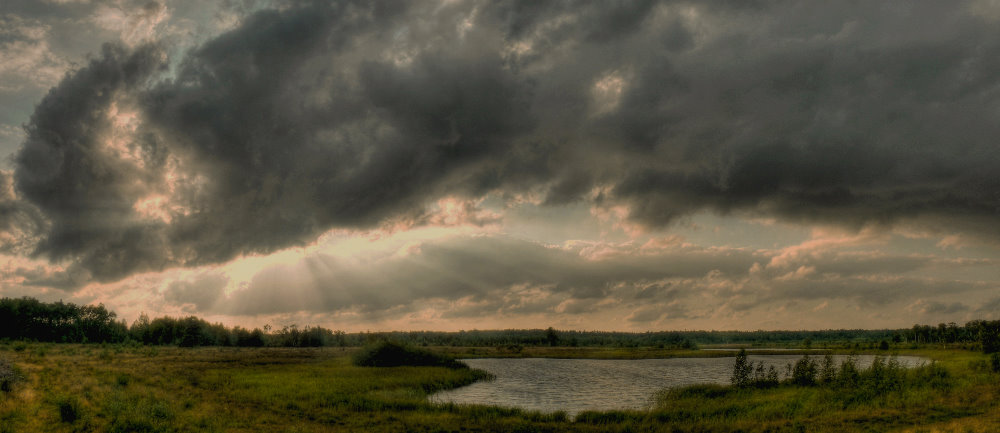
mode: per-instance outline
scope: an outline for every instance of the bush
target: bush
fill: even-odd
[[[918,382],[935,389],[946,389],[951,388],[953,384],[950,373],[943,367],[935,362],[931,362],[930,364],[914,369],[913,374]]]
[[[792,382],[800,386],[809,386],[814,385],[816,381],[817,367],[815,362],[811,360],[808,355],[804,355],[800,360],[795,363],[792,373]]]
[[[62,396],[55,401],[59,412],[60,420],[65,423],[72,423],[81,418],[82,412],[81,404],[77,398],[73,396]]]
[[[365,347],[354,356],[353,363],[358,366],[375,367],[420,366],[438,366],[452,368],[468,368],[466,365],[452,358],[430,352],[426,350],[385,340]]]
[[[0,358],[0,392],[7,393],[12,392],[17,383],[18,383],[24,380],[23,376],[17,367],[12,363],[4,358]]]
[[[829,354],[826,354],[824,357],[822,366],[819,373],[819,380],[821,383],[828,384],[833,383],[836,378],[836,369],[834,365],[833,357]]]
[[[778,386],[780,382],[778,376],[778,370],[772,365],[766,368],[762,360],[757,365],[754,371],[753,379],[751,385],[756,388],[768,388]]]
[[[748,360],[746,350],[741,348],[737,354],[735,360],[733,371],[731,378],[731,385],[738,387],[746,387],[750,386],[752,381],[753,365]]]
[[[842,362],[838,373],[836,377],[836,384],[841,387],[853,387],[859,384],[861,375],[853,358],[853,357]]]

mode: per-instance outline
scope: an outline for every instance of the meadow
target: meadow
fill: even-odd
[[[661,392],[653,409],[637,411],[585,412],[571,420],[563,413],[540,413],[486,406],[437,405],[426,402],[428,393],[486,379],[484,373],[469,369],[438,367],[360,367],[351,362],[357,348],[265,348],[144,346],[135,344],[78,344],[17,342],[0,343],[0,357],[16,368],[19,378],[9,392],[0,392],[0,432],[250,432],[263,431],[292,432],[363,431],[388,432],[472,432],[479,431],[544,432],[662,431],[666,432],[863,431],[945,431],[978,432],[995,431],[1000,424],[1000,374],[994,372],[988,356],[970,350],[930,348],[898,351],[937,360],[932,370],[918,369],[906,372],[899,385],[875,392],[863,383],[847,388],[784,384],[771,387],[698,386]],[[607,349],[602,354],[580,349],[522,349],[518,356],[563,356],[577,350],[576,356],[636,357],[693,356],[697,350]],[[488,356],[503,352],[506,348],[430,348],[437,353]],[[712,356],[734,356],[730,353],[706,352]]]

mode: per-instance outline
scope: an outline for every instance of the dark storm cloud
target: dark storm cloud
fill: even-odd
[[[100,57],[91,61],[88,66],[68,77],[48,94],[37,107],[27,130],[27,140],[16,158],[16,180],[19,193],[43,213],[47,220],[47,229],[35,252],[45,255],[55,261],[74,260],[72,267],[92,274],[101,280],[122,276],[122,270],[158,269],[166,264],[163,256],[167,248],[162,228],[132,221],[134,200],[147,192],[161,174],[155,169],[163,163],[154,146],[138,146],[146,163],[143,170],[112,155],[104,142],[112,126],[105,115],[119,96],[131,93],[156,71],[164,67],[162,53],[153,45],[130,52],[120,47],[106,44]]]
[[[281,9],[256,12],[234,29],[188,52],[169,75],[162,72],[163,59],[155,47],[110,48],[55,87],[37,107],[15,170],[19,197],[39,209],[49,223],[35,252],[108,282],[139,271],[223,262],[242,254],[265,253],[306,242],[332,227],[368,228],[393,219],[419,220],[428,203],[447,195],[475,198],[487,193],[543,192],[549,206],[592,198],[597,206],[626,205],[634,222],[658,227],[700,210],[752,212],[797,221],[859,225],[920,218],[995,236],[1000,186],[999,121],[1000,26],[973,13],[972,3],[879,3],[603,2],[388,3],[386,2],[293,2]],[[135,110],[139,126],[122,134],[111,108]],[[128,151],[109,151],[108,139],[117,133]],[[495,270],[471,263],[472,268],[489,275]]]
[[[995,92],[998,45],[995,25],[967,15],[959,6],[929,7],[924,4],[906,6],[898,17],[890,16],[899,10],[884,3],[858,9],[836,5],[788,8],[808,15],[787,11],[759,11],[737,18],[732,35],[671,59],[671,69],[649,62],[644,66],[665,72],[668,90],[677,75],[683,85],[669,95],[655,98],[650,108],[660,111],[648,125],[630,123],[627,132],[663,158],[638,166],[613,188],[613,195],[633,205],[633,217],[654,226],[704,207],[725,213],[734,210],[753,210],[797,220],[860,224],[924,215],[985,216],[995,220],[998,210],[998,178],[989,174],[997,167],[998,155],[992,142],[996,132],[997,100]],[[626,95],[622,106],[633,107],[632,98],[642,101],[657,84],[641,82]],[[742,20],[761,13],[775,23],[747,26]],[[921,27],[930,20],[939,20],[935,26]]]

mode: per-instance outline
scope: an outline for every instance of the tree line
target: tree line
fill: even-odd
[[[152,319],[144,314],[130,325],[102,305],[79,305],[63,302],[43,302],[29,297],[17,298],[0,298],[0,339],[77,343],[110,343],[135,342],[148,345],[278,347],[362,346],[371,341],[387,339],[420,346],[464,346],[497,347],[525,346],[647,347],[694,349],[700,344],[777,345],[808,347],[867,344],[885,349],[890,342],[897,344],[960,344],[989,353],[1000,351],[1000,321],[975,320],[964,324],[915,325],[910,329],[789,331],[664,331],[657,332],[559,331],[552,328],[544,329],[473,330],[453,332],[421,331],[404,332],[351,333],[314,326],[299,327],[294,325],[274,329],[266,325],[262,328],[228,327],[220,323],[213,324],[195,316],[179,318],[163,317]]]
[[[27,297],[19,298],[6,298],[0,298],[0,339],[71,343],[114,343],[135,342],[148,345],[205,346],[236,346],[253,347],[272,346],[295,347],[343,346],[350,344],[343,331],[334,331],[320,327],[308,327],[286,326],[279,330],[235,327],[230,328],[220,323],[213,324],[194,316],[181,318],[163,317],[151,319],[144,313],[130,326],[102,305],[77,305],[60,301],[48,303]]]

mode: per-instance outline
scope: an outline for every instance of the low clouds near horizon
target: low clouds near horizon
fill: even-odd
[[[152,273],[191,269],[201,278],[163,288],[163,302],[221,315],[352,311],[358,314],[403,313],[411,303],[435,304],[441,319],[464,314],[612,313],[631,323],[655,323],[667,317],[693,318],[773,307],[811,309],[843,301],[877,316],[886,304],[906,301],[907,311],[956,317],[981,307],[939,299],[942,295],[972,292],[985,304],[1000,278],[987,270],[1000,244],[1000,151],[994,140],[1000,133],[1000,10],[991,2],[830,4],[807,2],[639,1],[625,2],[333,2],[287,1],[218,8],[215,34],[187,16],[195,7],[184,3],[108,1],[40,8],[18,1],[0,9],[8,28],[0,37],[0,57],[20,60],[0,68],[0,95],[21,95],[29,86],[53,86],[25,114],[23,140],[0,175],[0,253],[41,264],[7,270],[8,291],[40,287],[77,293],[92,285],[114,284]],[[626,242],[643,246],[706,214],[725,219],[774,221],[782,227],[833,227],[842,239],[887,236],[896,240],[859,251],[781,257],[772,249],[701,243],[658,255],[628,247],[612,256],[589,257],[581,245]],[[262,270],[239,287],[211,267],[308,246],[330,231],[406,231],[428,226],[479,227],[480,236],[425,241],[414,254],[361,265],[314,253],[295,263]],[[118,33],[85,60],[59,58],[59,20]],[[531,208],[545,215],[536,227],[550,227],[584,209],[595,222],[558,241],[507,237]],[[669,287],[650,304],[638,301],[642,287]],[[934,241],[908,253],[895,250],[920,239]],[[42,68],[36,83],[23,69]],[[954,269],[979,268],[970,278]]]

